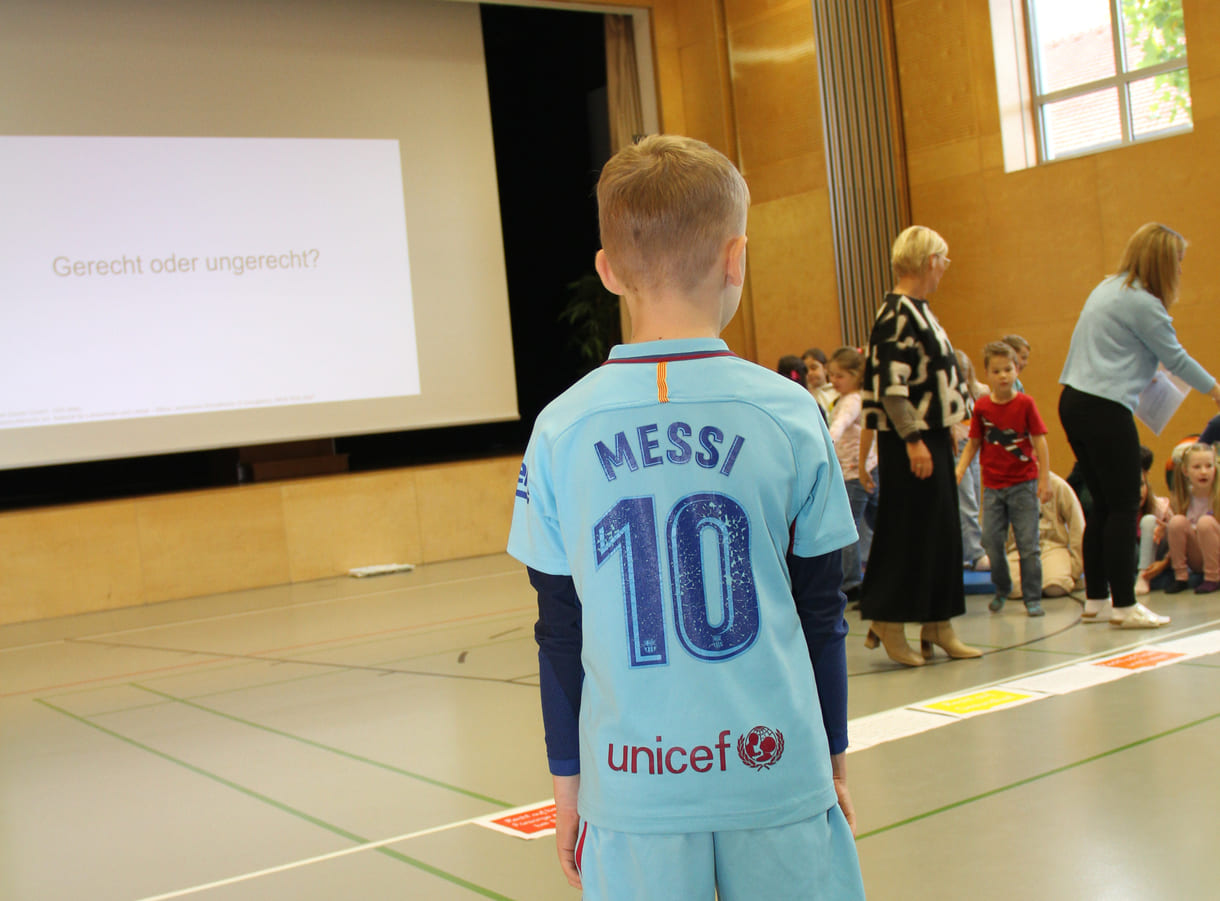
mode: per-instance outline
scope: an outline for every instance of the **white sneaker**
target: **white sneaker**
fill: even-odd
[[[1126,615],[1120,617],[1117,610],[1113,611],[1110,622],[1113,627],[1128,629],[1143,629],[1158,628],[1171,622],[1171,617],[1157,615],[1142,604],[1137,602],[1133,607],[1127,608]]]
[[[1081,615],[1082,622],[1087,624],[1110,621],[1112,614],[1112,602],[1110,598],[1104,599],[1086,599],[1084,609]]]

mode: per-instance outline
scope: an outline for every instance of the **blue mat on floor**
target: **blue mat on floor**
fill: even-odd
[[[989,572],[978,572],[967,570],[963,572],[965,594],[993,594],[996,589],[990,580],[990,576]]]

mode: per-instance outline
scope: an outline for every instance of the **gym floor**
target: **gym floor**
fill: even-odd
[[[550,798],[539,714],[533,595],[520,565],[498,554],[365,579],[342,578],[0,628],[0,897],[6,901],[110,901],[278,899],[576,899],[558,869],[551,837],[526,840],[488,829],[476,819]],[[1080,622],[1081,602],[1071,597],[1044,601],[1047,616],[1030,620],[1018,601],[990,615],[986,595],[971,596],[956,631],[986,656],[907,669],[862,646],[866,625],[849,612],[850,781],[858,817],[858,847],[870,899],[1187,899],[1215,897],[1220,870],[1220,595],[1152,594],[1147,604],[1174,621],[1158,631],[1124,631]]]

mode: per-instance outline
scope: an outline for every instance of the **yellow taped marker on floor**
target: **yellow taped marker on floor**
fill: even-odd
[[[1034,694],[1000,689],[991,689],[971,693],[935,702],[920,705],[921,708],[939,711],[961,716],[965,716],[990,711],[1011,704],[1032,700],[1039,696]]]

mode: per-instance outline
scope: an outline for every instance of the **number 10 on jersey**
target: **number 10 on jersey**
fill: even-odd
[[[759,606],[750,558],[750,532],[748,514],[734,499],[718,493],[698,493],[680,499],[668,513],[663,537],[659,533],[653,497],[622,498],[592,529],[597,567],[618,556],[625,608],[629,665],[635,667],[666,664],[668,660],[663,579],[660,560],[662,539],[665,545],[674,627],[683,649],[697,659],[716,663],[737,656],[751,646],[759,633]]]

